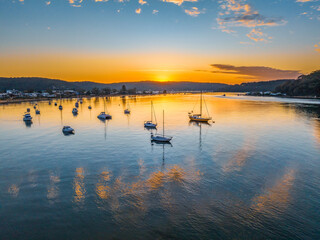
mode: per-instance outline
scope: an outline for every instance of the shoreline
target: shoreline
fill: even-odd
[[[15,104],[17,104],[27,102],[49,101],[59,101],[60,99],[61,98],[49,98],[45,97],[43,98],[30,98],[12,99],[0,100],[0,105]],[[278,98],[297,99],[320,100],[320,97],[306,96],[272,96],[267,95],[263,96],[254,96],[257,97],[273,97]],[[126,96],[130,97],[135,96],[148,96],[163,95],[163,93],[159,94],[139,94],[129,95],[117,94],[113,95],[93,96],[84,96],[81,98],[87,98],[106,97],[117,97]],[[179,94],[196,94],[200,92],[180,92],[178,93],[167,93],[164,95]],[[61,99],[73,99],[78,97],[62,97]],[[239,95],[239,92],[220,92],[223,93],[230,93],[234,94],[238,93]],[[221,93],[219,92],[212,92],[215,93]],[[247,96],[245,95],[240,95],[243,96]],[[210,92],[205,92],[208,93]],[[255,95],[250,95],[253,96]]]

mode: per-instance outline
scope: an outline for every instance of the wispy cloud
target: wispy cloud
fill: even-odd
[[[263,33],[261,28],[257,30],[257,27],[267,27],[283,25],[287,22],[281,18],[270,18],[265,16],[261,14],[256,10],[254,10],[250,4],[248,4],[246,0],[220,0],[220,6],[221,10],[217,19],[218,27],[220,29],[224,32],[231,33],[235,32],[234,28],[241,27],[252,28],[252,30],[246,35],[251,39],[255,41],[266,41],[266,34]]]
[[[252,40],[256,42],[266,42],[271,39],[272,39],[272,37],[268,37],[267,34],[263,33],[260,28],[255,28],[251,30],[250,33],[247,34],[247,38],[248,37]]]
[[[46,1],[46,5],[50,5],[51,3],[51,1]]]
[[[185,9],[185,13],[191,16],[196,17],[200,14],[205,12],[203,11],[205,10],[200,11],[197,7],[193,7],[190,9]]]
[[[164,2],[168,2],[173,3],[180,6],[181,5],[185,2],[196,2],[199,0],[161,0]]]
[[[139,0],[139,4],[143,5],[147,3],[147,2],[143,0]]]
[[[154,14],[157,14],[159,11],[155,9],[151,12]]]
[[[264,80],[285,79],[294,79],[301,75],[300,71],[294,70],[284,70],[263,66],[238,66],[222,64],[214,64],[210,65],[215,69],[210,72],[214,73],[225,74],[240,75],[248,77],[251,77],[258,80]]]
[[[83,1],[84,0],[68,0],[71,6],[76,7],[81,7],[81,5]]]

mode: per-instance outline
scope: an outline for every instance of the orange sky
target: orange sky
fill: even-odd
[[[207,82],[216,82],[233,84],[250,81],[271,80],[277,79],[277,76],[273,77],[265,77],[241,74],[215,73],[210,72],[215,69],[210,66],[210,64],[217,63],[225,63],[237,66],[266,66],[278,69],[291,70],[296,70],[306,74],[317,69],[317,63],[318,53],[312,52],[307,55],[301,54],[299,58],[294,57],[289,54],[265,54],[261,57],[254,55],[249,55],[244,58],[230,54],[204,55],[198,55],[175,53],[167,53],[115,55],[91,53],[65,53],[29,54],[31,53],[4,55],[0,56],[0,72],[2,77],[30,77],[32,76],[54,78],[70,81],[91,81],[108,83],[115,82],[140,81],[150,80],[155,81],[184,81]]]

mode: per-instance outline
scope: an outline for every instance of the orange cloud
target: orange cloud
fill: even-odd
[[[139,8],[135,10],[135,13],[140,14],[141,12],[141,8]]]
[[[185,2],[196,2],[199,0],[161,0],[164,2],[168,2],[173,3],[180,6],[181,5]]]
[[[185,8],[185,13],[186,13],[191,16],[196,17],[200,14],[203,13],[196,7],[192,7],[190,10],[186,9]]]

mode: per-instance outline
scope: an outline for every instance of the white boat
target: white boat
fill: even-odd
[[[112,116],[109,114],[104,113],[106,112],[101,112],[97,117],[100,119],[104,120],[108,119],[112,119]]]
[[[112,116],[110,114],[106,113],[106,108],[105,101],[103,98],[104,104],[104,111],[100,113],[97,117],[102,120],[111,119],[112,119]]]
[[[62,132],[66,134],[70,134],[74,133],[74,129],[69,126],[64,126],[62,130]]]
[[[153,105],[153,103],[151,100],[151,120],[147,121],[144,122],[144,127],[147,128],[156,128],[157,126],[156,116],[155,113]],[[153,115],[155,118],[155,122],[153,122]]]
[[[30,113],[25,113],[23,116],[23,121],[32,121],[32,117],[31,117]]]
[[[173,137],[169,136],[165,136],[164,120],[164,110],[163,112],[163,133],[161,134],[155,134],[151,133],[151,140],[157,142],[169,142],[171,141]]]
[[[203,99],[202,95],[202,91],[201,90],[200,99],[200,111],[199,115],[198,113],[193,113],[193,111],[189,112],[188,114],[190,121],[201,122],[207,122],[213,119],[211,118],[213,117],[207,116],[209,117],[204,117],[202,113],[202,105],[203,105],[202,103]],[[208,108],[207,111],[208,113]],[[208,114],[209,116],[209,113]]]
[[[131,112],[129,103],[127,100],[127,107],[124,111],[124,114],[130,114]]]
[[[77,108],[73,108],[72,113],[74,114],[78,114],[78,109]]]

